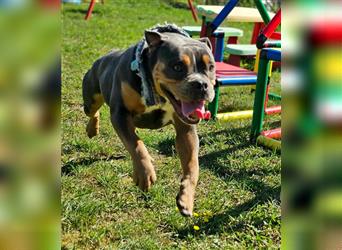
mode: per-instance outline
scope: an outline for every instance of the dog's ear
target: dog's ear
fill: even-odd
[[[210,39],[207,37],[203,37],[198,39],[200,40],[198,41],[205,43],[212,52],[212,45]]]
[[[163,40],[163,36],[159,32],[147,30],[145,32],[145,39],[148,45],[151,47],[159,45]]]

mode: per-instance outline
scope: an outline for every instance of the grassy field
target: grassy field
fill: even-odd
[[[161,2],[150,0],[134,1],[114,0],[103,5],[97,4],[90,22],[82,20],[88,5],[63,5],[63,37],[62,52],[63,58],[62,155],[62,249],[253,249],[257,248],[270,249],[280,247],[280,155],[264,148],[249,144],[248,139],[251,120],[240,121],[228,123],[208,122],[201,122],[198,128],[200,140],[200,175],[195,204],[196,217],[184,218],[176,210],[175,198],[179,188],[181,173],[180,162],[175,152],[174,141],[175,134],[172,126],[153,131],[140,129],[138,133],[145,143],[155,161],[158,180],[149,193],[143,193],[134,185],[131,177],[132,169],[130,158],[111,126],[109,119],[109,109],[105,105],[101,110],[101,122],[100,135],[90,140],[86,137],[85,128],[87,118],[83,112],[81,90],[82,77],[95,59],[114,48],[126,48],[139,40],[142,36],[144,29],[165,21],[173,22],[181,26],[194,24],[190,11]],[[253,97],[249,88],[225,88],[222,93],[220,110],[233,110],[248,109],[252,107]],[[247,35],[242,41],[248,42],[251,26],[234,23],[233,26],[244,28]],[[273,79],[279,82],[280,74],[275,72]],[[194,225],[198,226],[200,230],[194,230]]]

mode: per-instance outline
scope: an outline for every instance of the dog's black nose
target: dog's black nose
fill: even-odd
[[[205,90],[209,89],[208,88],[208,84],[205,82],[203,83],[202,84],[202,88]]]
[[[208,88],[208,83],[207,83],[203,81],[195,81],[191,83],[194,89],[201,91],[206,91]]]

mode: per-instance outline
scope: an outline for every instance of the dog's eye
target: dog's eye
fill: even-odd
[[[214,65],[212,64],[210,65],[209,66],[209,70],[210,72],[214,71]]]
[[[174,64],[172,68],[173,68],[174,71],[178,72],[182,72],[184,68],[184,66],[182,62],[177,62],[179,63]]]

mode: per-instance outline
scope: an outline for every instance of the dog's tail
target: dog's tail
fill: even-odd
[[[91,103],[89,99],[89,95],[88,91],[89,87],[89,75],[90,70],[88,70],[84,76],[83,78],[82,87],[83,104],[84,111],[87,116],[91,115],[90,114],[90,109]]]

